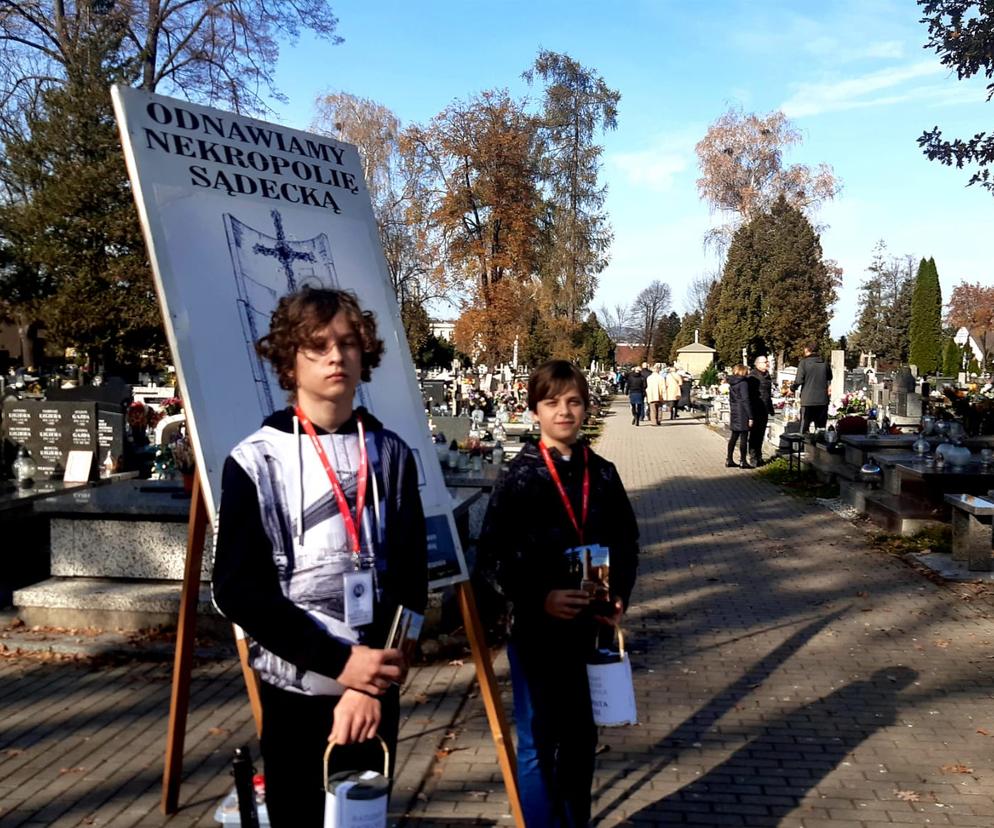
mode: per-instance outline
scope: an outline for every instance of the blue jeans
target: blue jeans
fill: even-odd
[[[631,392],[629,395],[630,404],[633,418],[638,422],[644,417],[644,396],[642,392]]]
[[[580,828],[589,824],[597,732],[593,722],[585,663],[579,659],[565,661],[554,658],[547,649],[525,650],[511,642],[508,649],[514,699],[514,714],[517,736],[517,775],[520,798],[527,828]]]

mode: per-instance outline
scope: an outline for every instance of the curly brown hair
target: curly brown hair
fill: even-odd
[[[355,294],[349,291],[323,288],[305,287],[281,298],[271,317],[270,331],[255,343],[256,353],[270,361],[277,374],[280,386],[293,395],[296,390],[295,364],[297,351],[302,348],[314,347],[317,351],[326,345],[319,335],[339,312],[343,312],[352,324],[361,341],[362,351],[361,381],[370,381],[371,371],[379,365],[384,351],[384,343],[378,337],[374,313],[362,309]]]

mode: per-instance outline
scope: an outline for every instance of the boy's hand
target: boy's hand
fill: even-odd
[[[379,650],[359,645],[355,645],[342,673],[336,679],[348,688],[373,695],[381,695],[394,683],[402,683],[407,673],[407,664],[400,649]]]
[[[613,609],[614,610],[611,616],[595,615],[594,618],[599,622],[606,625],[617,626],[620,621],[624,611],[624,606],[621,598],[615,598],[612,603]]]
[[[381,705],[380,700],[354,690],[346,690],[341,699],[335,707],[333,715],[333,726],[328,740],[337,744],[346,745],[374,738],[381,720]]]
[[[550,616],[563,620],[570,620],[576,617],[590,603],[590,597],[587,592],[580,590],[552,590],[547,594],[544,605],[545,610]]]

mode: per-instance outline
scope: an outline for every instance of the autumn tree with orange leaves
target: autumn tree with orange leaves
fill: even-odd
[[[488,362],[510,359],[515,331],[524,331],[529,309],[535,299],[534,284],[540,240],[539,218],[541,203],[535,166],[537,133],[535,120],[505,91],[486,91],[466,102],[455,102],[425,126],[412,126],[402,135],[402,148],[416,170],[416,188],[409,213],[411,220],[429,228],[420,242],[435,252],[434,266],[441,276],[462,286],[464,314],[454,334],[457,347],[467,354],[485,353]]]
[[[963,281],[953,289],[947,307],[947,323],[955,329],[965,327],[977,339],[985,353],[985,362],[989,364],[994,348],[994,286],[985,286],[979,282],[971,283]]]
[[[708,234],[706,241],[725,251],[736,229],[764,213],[768,213],[778,198],[783,197],[787,204],[807,214],[837,194],[841,185],[829,165],[821,164],[814,168],[801,164],[784,166],[785,151],[801,142],[801,134],[781,111],[774,111],[765,116],[730,109],[716,120],[696,147],[701,175],[697,181],[699,195],[712,210],[729,215],[731,220]]]

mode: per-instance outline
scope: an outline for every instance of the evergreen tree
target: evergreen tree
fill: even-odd
[[[741,351],[744,346],[752,353],[766,350],[760,334],[762,315],[761,277],[767,253],[766,242],[773,232],[772,218],[770,214],[764,213],[739,228],[733,236],[722,277],[719,283],[718,298],[714,311],[714,345],[721,361],[728,365],[734,365],[742,360]]]
[[[17,272],[34,277],[36,289],[23,291],[31,309],[41,309],[51,339],[63,346],[71,346],[112,366],[134,354],[164,345],[160,315],[111,106],[108,86],[128,77],[128,69],[117,60],[118,32],[99,29],[80,45],[74,69],[62,86],[52,87],[43,94],[39,113],[28,121],[28,137],[13,137],[7,144],[6,179],[16,184],[17,198],[0,206],[0,237],[8,241],[7,251]]]
[[[672,363],[677,360],[677,351],[681,348],[694,342],[695,331],[699,331],[701,324],[701,312],[694,311],[683,315],[681,322],[680,327],[671,345],[668,362]]]
[[[942,372],[944,376],[950,377],[955,377],[960,369],[962,357],[962,351],[959,345],[950,337],[946,342],[943,352]]]
[[[872,261],[868,268],[868,278],[861,284],[860,310],[856,328],[852,334],[851,343],[854,348],[866,353],[874,353],[881,361],[897,364],[908,362],[908,323],[914,278],[914,265],[912,257],[888,257],[885,243],[881,240],[875,247]]]
[[[799,355],[800,347],[807,342],[821,343],[827,339],[830,307],[835,300],[839,274],[838,268],[823,260],[819,237],[805,216],[783,198],[779,198],[769,213],[760,214],[737,231],[730,246],[717,303],[714,342],[720,358],[728,364],[740,361],[742,348],[746,348],[749,360],[761,353],[775,353],[778,365],[783,365],[785,354]]]
[[[909,336],[909,362],[918,366],[919,374],[924,375],[936,372],[940,366],[942,357],[941,349],[942,335],[942,304],[940,283],[934,258],[927,260],[923,258],[920,262],[912,294]]]
[[[657,326],[657,330],[654,342],[652,357],[653,361],[666,362],[670,360],[670,356],[674,342],[681,328],[681,320],[679,315],[674,311],[660,320]]]

